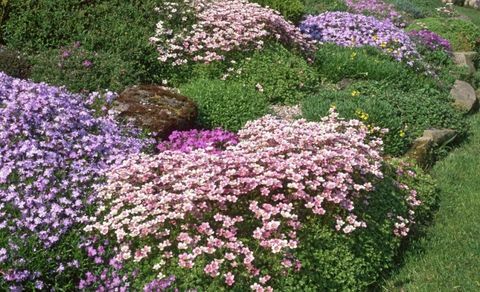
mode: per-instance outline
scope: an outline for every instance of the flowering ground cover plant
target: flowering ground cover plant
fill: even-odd
[[[408,36],[402,29],[398,28],[389,21],[383,21],[379,20],[374,17],[344,12],[328,12],[315,16],[310,16],[300,24],[300,29],[304,32],[310,34],[314,39],[324,43],[328,42],[347,47],[352,47],[373,46],[392,56],[399,61],[404,61],[411,66],[420,58],[415,45]]]
[[[357,14],[361,14],[370,15],[375,17],[379,19],[386,19],[399,26],[404,26],[402,19],[402,15],[396,10],[394,5],[385,2],[381,0],[345,0],[346,3],[350,11]]]
[[[74,260],[74,253],[67,255],[71,261],[65,262],[59,260],[62,255],[48,252],[62,245],[65,237],[72,237],[68,232],[78,225],[87,208],[96,200],[91,188],[92,183],[98,181],[105,169],[110,165],[117,162],[130,153],[137,153],[144,146],[144,142],[130,135],[136,133],[127,131],[119,127],[110,115],[96,116],[95,111],[86,107],[96,102],[100,97],[98,93],[93,93],[86,97],[70,93],[64,89],[13,78],[0,72],[0,269],[1,273],[0,287],[21,287],[23,282],[33,283],[37,289],[42,289],[44,279],[48,279],[55,270],[61,272],[67,268],[78,269],[78,261]],[[106,100],[114,98],[114,93],[106,93]],[[39,270],[29,270],[34,266]],[[33,286],[24,286],[31,290]]]
[[[238,132],[239,142],[218,153],[212,153],[202,148],[188,152],[166,150],[156,155],[134,155],[108,172],[107,183],[99,189],[102,202],[85,231],[115,243],[113,260],[132,270],[136,269],[139,273],[134,287],[143,288],[147,282],[162,280],[179,289],[218,287],[232,287],[257,291],[271,291],[282,275],[300,270],[302,265],[295,256],[295,250],[299,246],[298,233],[307,218],[319,216],[325,225],[344,234],[359,232],[367,226],[363,218],[355,210],[365,204],[376,183],[383,178],[382,140],[370,135],[370,130],[357,120],[346,121],[338,119],[334,111],[320,122],[286,121],[269,116],[250,122]],[[400,183],[398,188],[406,190],[404,200],[410,212],[405,215],[393,214],[390,233],[401,237],[407,235],[414,218],[414,209],[421,204],[415,191]],[[176,279],[172,285],[173,275]]]
[[[189,152],[198,149],[204,149],[215,152],[220,151],[231,145],[238,143],[238,139],[236,134],[218,128],[213,130],[196,130],[196,129],[188,131],[175,131],[169,136],[168,141],[164,141],[157,145],[158,151],[176,150],[184,152]]]
[[[236,52],[249,51],[262,48],[269,39],[278,41],[287,46],[306,51],[313,50],[312,42],[291,23],[286,20],[276,11],[244,0],[231,0],[211,1],[203,0],[201,1],[190,1],[168,2],[156,9],[161,14],[161,19],[157,24],[155,36],[149,39],[152,43],[156,44],[161,62],[169,62],[175,65],[185,64],[191,62],[210,63],[208,62],[223,60],[229,55]]]
[[[447,52],[452,52],[452,46],[448,40],[433,32],[428,30],[422,29],[424,30],[413,30],[408,32],[409,37],[420,45],[424,46],[430,50],[433,51],[439,50],[443,50]]]

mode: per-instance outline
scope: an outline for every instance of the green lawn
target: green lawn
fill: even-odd
[[[385,283],[384,289],[388,291],[480,291],[480,114],[477,114],[472,120],[473,135],[466,145],[454,151],[444,160],[438,163],[432,171],[432,175],[438,180],[440,192],[440,207],[433,224],[425,238],[419,241],[406,257],[405,264],[394,277]]]

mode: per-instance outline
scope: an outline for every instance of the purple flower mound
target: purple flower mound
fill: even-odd
[[[381,0],[345,0],[345,2],[351,12],[355,13],[360,14],[370,15],[380,19],[385,19],[389,20],[399,26],[404,26],[402,19],[402,15],[395,9],[394,5],[385,2]]]
[[[95,193],[91,191],[92,183],[98,182],[107,166],[120,161],[123,156],[139,152],[146,142],[129,135],[137,131],[121,129],[110,115],[96,117],[93,110],[86,108],[100,96],[97,92],[86,97],[70,93],[65,89],[13,78],[0,72],[0,232],[6,232],[21,240],[36,238],[46,247],[52,246],[75,224],[80,222],[86,207],[95,200]],[[7,246],[0,246],[7,254],[7,261],[13,260],[19,247],[11,243]],[[115,95],[106,93],[107,100]]]
[[[452,48],[450,42],[446,39],[443,38],[439,35],[431,31],[427,30],[413,30],[408,33],[411,39],[419,45],[423,46],[432,51],[443,50],[447,52],[451,52]]]
[[[377,48],[392,56],[399,61],[404,61],[411,66],[420,58],[415,45],[406,33],[401,29],[397,27],[388,20],[382,21],[370,16],[345,12],[328,12],[315,16],[309,16],[299,25],[302,32],[310,34],[312,38],[321,42],[325,42],[334,43],[341,46],[350,47],[372,46]]]
[[[218,128],[213,130],[196,130],[196,129],[188,131],[174,131],[169,137],[168,141],[161,142],[156,148],[162,152],[169,150],[185,152],[186,153],[196,149],[205,149],[209,151],[216,152],[223,150],[228,146],[238,144],[238,138],[236,134]]]

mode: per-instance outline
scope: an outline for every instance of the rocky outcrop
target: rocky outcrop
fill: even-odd
[[[197,116],[197,107],[189,98],[173,92],[162,86],[150,85],[142,85],[128,88],[120,94],[112,109],[118,112],[120,118],[125,118],[132,121],[139,127],[148,129],[156,134],[157,138],[166,138],[173,130],[186,130],[193,127]]]
[[[453,55],[453,59],[454,63],[460,66],[463,66],[468,68],[469,73],[475,73],[476,69],[474,64],[474,60],[478,53],[474,52],[454,52]]]
[[[451,129],[428,129],[424,131],[422,136],[418,138],[414,141],[412,146],[407,153],[407,157],[415,160],[419,166],[425,167],[431,164],[434,160],[433,153],[434,148],[440,146],[445,146],[454,141],[457,136],[456,131]]]
[[[454,100],[454,105],[458,108],[468,113],[475,111],[478,107],[478,100],[474,88],[468,83],[463,81],[457,80],[452,88],[450,93]]]

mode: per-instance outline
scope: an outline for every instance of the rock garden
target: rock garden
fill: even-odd
[[[478,231],[480,200],[475,178],[479,166],[480,124],[478,117],[480,83],[480,1],[405,0],[154,0],[134,1],[112,0],[0,0],[0,291],[443,291],[480,289]],[[455,269],[449,271],[449,263],[456,261]],[[453,251],[457,240],[464,243]]]

